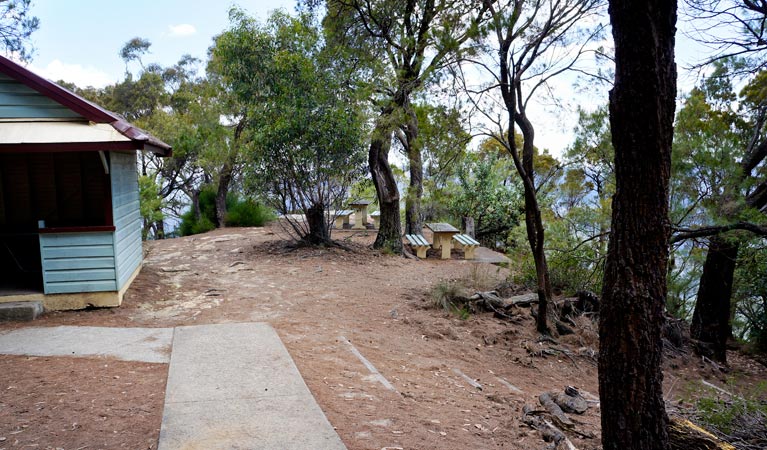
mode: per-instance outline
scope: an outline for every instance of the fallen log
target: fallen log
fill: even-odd
[[[528,293],[520,295],[513,296],[505,300],[511,305],[519,307],[527,307],[538,303],[538,293]]]
[[[468,299],[477,303],[477,305],[482,307],[489,311],[495,312],[500,309],[506,310],[510,305],[505,300],[499,297],[495,291],[491,291],[487,292],[477,292]]]

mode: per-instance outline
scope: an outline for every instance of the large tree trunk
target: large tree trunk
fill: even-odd
[[[676,71],[674,59],[674,43],[677,4],[675,0],[610,0],[610,14],[615,45],[616,70],[614,87],[610,93],[610,118],[615,157],[616,191],[613,201],[612,225],[604,276],[600,317],[599,385],[601,405],[602,441],[604,450],[668,449],[667,417],[663,398],[662,349],[661,331],[664,320],[663,312],[666,296],[666,272],[670,231],[668,208],[670,161],[676,89]]]
[[[731,299],[735,267],[739,246],[737,242],[731,242],[720,236],[715,236],[710,239],[709,246],[700,281],[690,331],[693,338],[710,345],[715,359],[721,362],[726,362],[726,343],[731,334]]]
[[[373,132],[369,152],[369,167],[376,191],[380,208],[380,224],[377,236],[373,246],[378,249],[385,248],[397,254],[402,254],[401,224],[399,210],[399,204],[400,198],[398,188],[388,160],[388,156],[391,143],[392,130],[385,123],[390,119],[390,115],[383,111]]]
[[[403,127],[407,149],[409,164],[410,183],[406,199],[405,234],[422,234],[423,222],[421,211],[421,202],[423,194],[423,164],[421,151],[421,147],[417,141],[418,133],[418,121],[414,110],[407,104],[408,123]]]
[[[732,326],[731,322],[733,310],[731,300],[736,263],[739,246],[738,242],[729,242],[720,236],[715,236],[710,239],[709,247],[700,280],[691,328],[691,337],[708,344],[713,352],[713,358],[726,364],[726,342],[732,334]],[[760,211],[767,203],[767,182],[763,182],[746,197],[746,206]],[[742,166],[744,170],[744,176],[750,176],[750,165],[755,164],[754,157],[746,159]]]

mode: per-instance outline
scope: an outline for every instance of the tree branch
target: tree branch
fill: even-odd
[[[735,230],[742,230],[749,231],[759,236],[767,236],[767,224],[756,224],[748,222],[737,222],[728,225],[703,227],[691,229],[692,228],[682,228],[674,227],[673,232],[678,234],[673,235],[670,241],[671,244],[684,240],[702,237],[715,236],[727,232]]]

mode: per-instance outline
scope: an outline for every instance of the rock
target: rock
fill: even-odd
[[[562,392],[552,395],[552,399],[564,412],[582,414],[588,409],[588,402],[580,395],[576,389],[568,387],[565,392]]]
[[[36,319],[41,313],[42,315],[44,309],[41,301],[28,301],[26,302],[16,302],[0,303],[0,322],[5,321],[30,321]]]

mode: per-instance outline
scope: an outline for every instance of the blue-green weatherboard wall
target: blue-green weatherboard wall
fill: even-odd
[[[109,159],[113,217],[115,230],[106,232],[58,233],[44,233],[40,235],[44,288],[45,294],[55,294],[85,292],[118,291],[124,286],[141,263],[142,257],[141,224],[139,206],[139,196],[135,153],[109,152]]]

